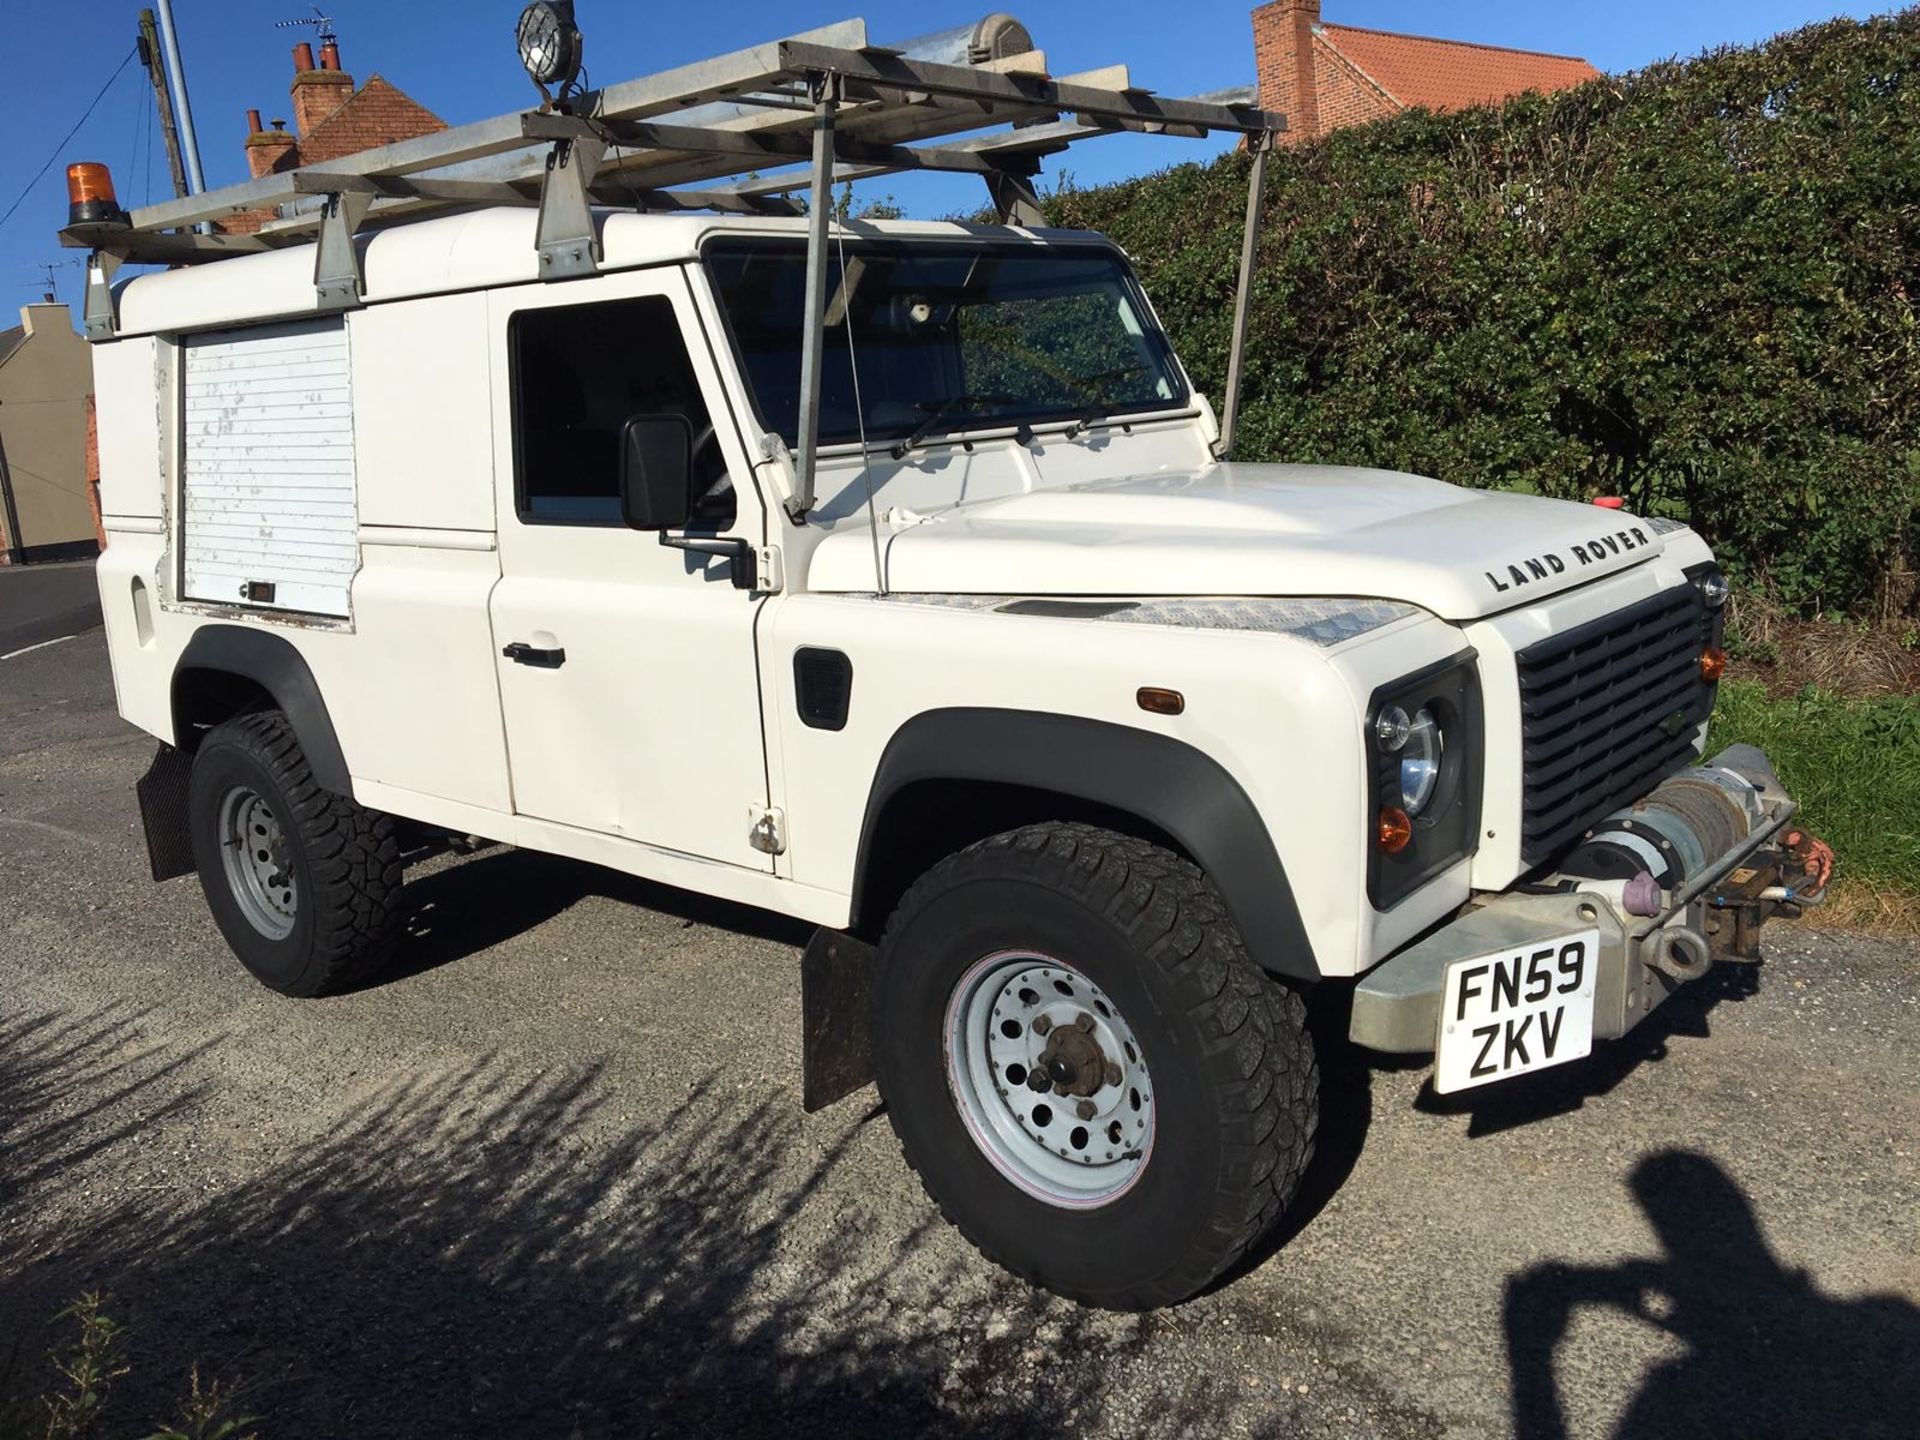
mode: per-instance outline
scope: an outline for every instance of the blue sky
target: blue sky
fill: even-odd
[[[1745,43],[1839,13],[1833,0],[1612,0],[1605,4],[1541,4],[1534,0],[1323,0],[1327,21],[1581,55],[1611,73],[1724,43]],[[514,57],[511,36],[519,0],[333,0],[345,67],[360,80],[375,70],[455,124],[520,107],[535,98]],[[0,55],[0,207],[4,212],[130,47],[137,27],[138,0],[7,0],[7,38]],[[1026,22],[1057,74],[1125,61],[1138,83],[1166,94],[1187,94],[1251,81],[1253,64],[1247,0],[1190,0],[1173,7],[1058,0],[993,0]],[[877,43],[898,40],[987,13],[987,3],[933,6],[889,0],[742,0],[705,6],[578,0],[590,69],[600,82],[629,77],[860,13]],[[256,106],[269,118],[288,115],[289,50],[307,31],[277,29],[274,22],[308,13],[297,0],[174,0],[208,185],[244,180],[245,109]],[[129,65],[0,233],[0,328],[43,287],[42,263],[67,261],[55,274],[61,299],[77,299],[82,274],[53,236],[65,214],[64,165],[72,159],[100,159],[112,166],[124,204],[166,196],[164,155],[139,127],[153,102],[139,64]],[[1096,183],[1209,153],[1218,146],[1127,137],[1089,143],[1065,161],[1079,183]],[[894,193],[913,213],[940,214],[975,207],[979,183],[963,176],[875,181],[866,193]]]

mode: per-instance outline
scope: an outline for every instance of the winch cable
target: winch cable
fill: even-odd
[[[877,594],[884,596],[888,593],[879,535],[879,525],[864,416],[854,332],[853,296],[848,292],[842,312],[842,321],[847,335],[857,424],[861,453],[861,473],[869,522]],[[829,222],[836,240],[836,252],[840,270],[840,283],[843,288],[849,283],[844,246],[844,229],[837,217],[830,214]]]

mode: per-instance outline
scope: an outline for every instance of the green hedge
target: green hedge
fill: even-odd
[[[1862,23],[1839,21],[1549,96],[1444,117],[1417,112],[1275,155],[1261,252],[1241,456],[1389,466],[1477,486],[1526,488],[1569,498],[1622,493],[1636,510],[1687,517],[1707,533],[1740,576],[1801,609],[1864,612],[1910,604],[1920,518],[1920,9]],[[1130,251],[1200,386],[1222,395],[1247,162],[1238,154],[1108,188],[1059,191],[1047,201],[1053,223],[1106,230]]]
[[[1801,803],[1804,823],[1835,847],[1842,877],[1874,887],[1896,887],[1909,894],[1920,893],[1920,697],[1906,696],[1848,699],[1810,689],[1792,697],[1772,698],[1759,682],[1733,682],[1723,686],[1707,742],[1709,755],[1735,742],[1759,745],[1772,758],[1788,791]]]

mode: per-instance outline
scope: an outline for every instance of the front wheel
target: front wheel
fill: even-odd
[[[994,836],[936,866],[904,898],[883,939],[875,996],[875,1053],[880,1086],[907,1158],[942,1211],[989,1257],[1049,1290],[1104,1308],[1144,1309],[1188,1299],[1232,1265],[1279,1220],[1310,1157],[1317,1116],[1317,1072],[1301,999],[1255,967],[1208,879],[1191,863],[1147,842],[1081,824],[1053,823]]]

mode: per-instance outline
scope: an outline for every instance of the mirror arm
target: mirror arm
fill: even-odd
[[[731,579],[734,588],[751,591],[757,587],[757,570],[753,548],[746,540],[736,537],[695,537],[669,534],[662,531],[658,542],[665,547],[726,558],[733,561]]]

